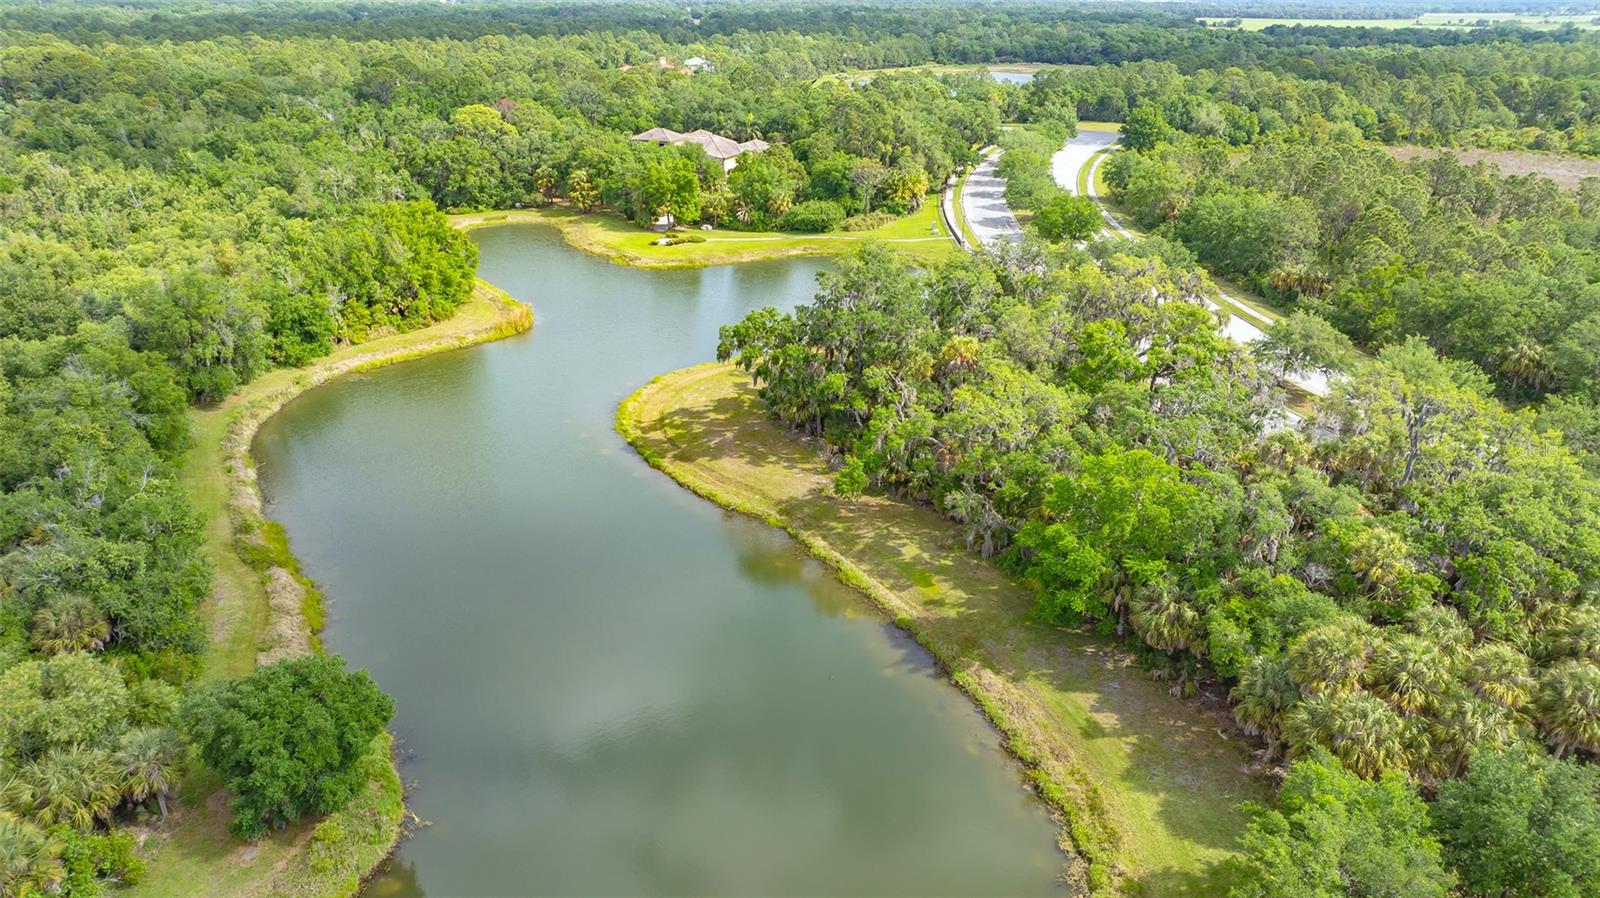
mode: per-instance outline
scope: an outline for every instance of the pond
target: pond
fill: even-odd
[[[718,328],[765,304],[788,308],[811,297],[822,261],[798,260],[686,271],[642,272],[613,265],[565,247],[553,232],[527,225],[477,231],[482,276],[535,307],[532,334],[348,378],[305,395],[264,425],[254,446],[269,509],[330,601],[324,641],[392,693],[412,808],[426,823],[367,887],[366,896],[689,895],[1040,895],[1064,893],[1054,826],[989,727],[920,649],[778,531],[719,509],[646,466],[612,430],[616,404],[656,374],[713,357]]]

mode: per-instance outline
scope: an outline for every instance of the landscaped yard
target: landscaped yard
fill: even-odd
[[[730,264],[769,258],[834,254],[869,241],[880,241],[916,259],[929,262],[938,261],[957,251],[956,245],[939,220],[937,196],[930,196],[918,210],[870,231],[838,231],[821,234],[692,229],[673,233],[704,238],[704,242],[693,242],[670,246],[654,245],[661,235],[605,210],[583,214],[563,206],[454,215],[450,218],[457,226],[469,228],[504,223],[524,222],[548,224],[559,228],[571,245],[639,268],[667,268]]]

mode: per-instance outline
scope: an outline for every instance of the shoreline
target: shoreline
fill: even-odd
[[[321,650],[322,597],[291,551],[281,526],[265,517],[250,446],[262,423],[305,392],[347,375],[527,333],[533,324],[532,309],[479,278],[472,294],[450,318],[415,331],[388,335],[340,349],[304,368],[270,370],[215,407],[190,409],[192,444],[182,458],[177,477],[205,522],[201,552],[214,568],[212,593],[199,609],[209,634],[201,680],[241,676],[260,664]],[[367,787],[345,808],[315,822],[308,821],[254,843],[238,842],[227,833],[228,816],[221,786],[210,771],[193,772],[180,789],[183,801],[175,820],[148,835],[155,848],[145,852],[152,875],[122,893],[131,898],[205,898],[220,894],[349,898],[390,855],[401,836],[406,810],[391,736],[386,730],[375,739],[366,763],[371,771]]]
[[[818,234],[716,230],[706,232],[691,230],[682,232],[705,240],[668,247],[651,245],[661,234],[642,229],[604,209],[582,214],[563,206],[447,214],[450,225],[464,231],[509,224],[529,224],[555,228],[567,245],[619,265],[644,270],[691,269],[790,258],[829,256],[872,241],[895,248],[916,260],[935,261],[960,252],[954,236],[931,228],[938,220],[938,197],[932,194],[920,209],[871,231],[835,231]]]
[[[1232,855],[1232,838],[1244,825],[1235,803],[1265,797],[1259,778],[1239,773],[1248,760],[1245,742],[1227,738],[1216,713],[1183,704],[1143,673],[1131,668],[1107,641],[1034,623],[1026,611],[1032,593],[962,547],[959,533],[931,510],[871,495],[851,504],[831,497],[831,473],[812,442],[799,440],[765,417],[743,371],[713,362],[660,375],[624,400],[616,411],[616,429],[646,462],[705,499],[783,530],[918,642],[999,731],[1007,750],[1021,763],[1033,790],[1057,818],[1059,843],[1068,856],[1066,878],[1078,892],[1091,895],[1208,895],[1226,892],[1226,874],[1219,862]],[[675,411],[733,400],[740,407],[713,424],[674,421]],[[1181,770],[1128,771],[1129,752],[1152,753],[1143,739],[1166,742],[1149,764],[1180,766]],[[1150,805],[1135,796],[1136,791],[1176,785],[1190,793]],[[1191,830],[1208,809],[1215,829],[1210,840]],[[753,461],[742,449],[754,444],[762,449],[762,461]],[[927,568],[907,571],[907,559],[921,557]],[[1117,734],[1141,724],[1148,730],[1128,738]],[[1148,700],[1150,721],[1132,719]],[[1186,764],[1173,759],[1188,753],[1198,756]]]

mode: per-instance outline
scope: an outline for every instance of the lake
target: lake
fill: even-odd
[[[810,298],[822,261],[800,260],[655,273],[622,268],[568,248],[547,228],[506,226],[477,231],[483,277],[533,306],[537,325],[525,336],[354,376],[306,394],[264,425],[254,446],[270,515],[283,523],[308,573],[324,587],[330,607],[324,641],[392,693],[412,808],[426,822],[366,889],[366,896],[689,895],[1063,895],[1055,827],[988,725],[921,650],[779,531],[712,506],[646,466],[612,430],[616,404],[656,374],[714,357],[718,328],[765,304],[789,308]]]

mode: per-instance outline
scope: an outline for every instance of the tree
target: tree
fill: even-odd
[[[154,797],[164,818],[168,813],[167,797],[176,784],[181,757],[181,748],[174,733],[167,729],[144,728],[125,732],[118,743],[114,759],[123,779],[122,786],[124,792],[132,802],[142,802]]]
[[[1600,753],[1600,667],[1589,661],[1569,660],[1547,670],[1542,677],[1537,703],[1541,728],[1559,758],[1578,750]]]
[[[583,169],[575,169],[568,175],[567,195],[574,206],[581,212],[587,213],[599,206],[600,192],[598,188],[590,179],[587,171]]]
[[[197,749],[202,759],[221,773],[233,794],[233,832],[251,838],[307,815],[328,813],[341,808],[362,784],[362,760],[373,739],[393,715],[393,704],[364,671],[346,672],[340,658],[319,656],[292,659],[259,668],[245,678],[201,689],[190,697],[180,713],[180,728],[185,740]]]
[[[1327,375],[1349,368],[1360,356],[1348,337],[1319,316],[1302,311],[1297,311],[1288,317],[1277,320],[1267,328],[1264,338],[1251,344],[1251,348],[1269,370],[1284,378],[1296,373],[1316,372]]]
[[[110,754],[104,750],[80,745],[53,751],[25,767],[0,790],[0,798],[10,810],[27,817],[42,827],[67,824],[80,831],[86,831],[109,819],[122,798],[122,783]]]
[[[49,894],[58,887],[67,873],[61,859],[62,847],[61,841],[42,829],[9,813],[0,811],[0,898],[29,898]]]
[[[1144,449],[1090,456],[1082,459],[1077,474],[1059,478],[1045,504],[1046,516],[1023,527],[1017,542],[1033,554],[1027,572],[1041,584],[1038,612],[1049,620],[1100,620],[1113,613],[1120,624],[1127,611],[1127,601],[1136,577],[1147,582],[1158,578],[1168,563],[1182,560],[1194,545],[1200,520],[1200,490],[1183,481],[1179,469]]]
[[[1470,763],[1465,777],[1444,783],[1431,813],[1447,860],[1461,878],[1463,893],[1468,896],[1546,898],[1600,894],[1600,775],[1593,767],[1551,758],[1541,752],[1519,749],[1479,752]]]
[[[1063,192],[1054,196],[1037,209],[1032,222],[1034,227],[1046,239],[1056,243],[1065,240],[1080,241],[1089,239],[1101,230],[1103,226],[1100,210],[1095,202],[1087,197],[1072,195]]]
[[[1149,151],[1159,143],[1169,139],[1173,131],[1161,109],[1153,103],[1141,102],[1129,112],[1123,123],[1121,131],[1121,142],[1126,148],[1139,152]]]
[[[35,612],[30,633],[31,642],[38,651],[51,655],[83,651],[96,651],[103,648],[109,635],[109,622],[87,597],[75,594],[63,594],[51,598]]]
[[[1279,793],[1279,809],[1252,808],[1254,816],[1241,839],[1243,859],[1229,898],[1446,898],[1454,879],[1442,866],[1440,845],[1429,829],[1427,807],[1400,775],[1393,772],[1372,783],[1361,779],[1324,751],[1295,762]]]

